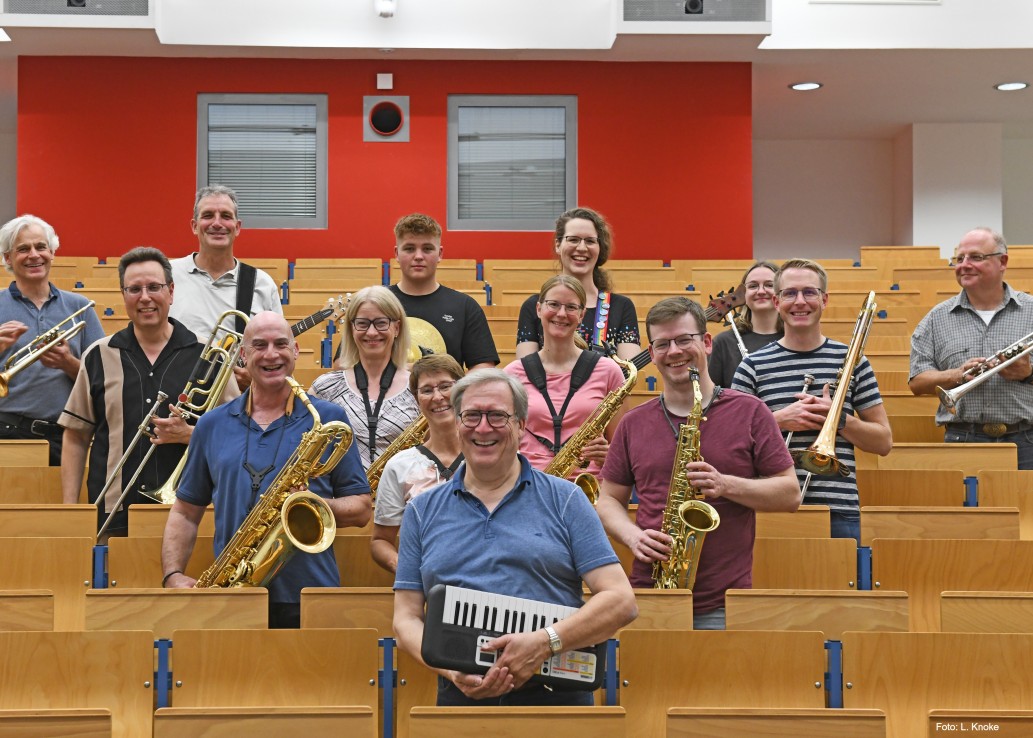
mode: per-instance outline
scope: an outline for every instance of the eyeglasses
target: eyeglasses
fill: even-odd
[[[386,317],[381,317],[376,319],[360,318],[356,318],[351,321],[352,328],[360,332],[366,332],[371,325],[378,332],[386,332],[395,321]]]
[[[541,302],[543,306],[554,312],[565,311],[571,313],[580,313],[584,308],[584,306],[576,304],[563,303],[553,300],[546,300]]]
[[[746,283],[746,290],[750,292],[755,292],[763,288],[769,291],[774,291],[774,285],[773,281],[757,282],[751,282]]]
[[[418,387],[417,393],[419,396],[428,398],[433,396],[436,390],[438,392],[443,396],[447,396],[454,385],[456,381],[448,381],[435,385]]]
[[[458,417],[465,427],[472,428],[479,427],[482,417],[486,417],[490,427],[497,429],[504,428],[514,416],[503,411],[493,410],[489,411],[467,410],[458,414]]]
[[[806,302],[817,302],[824,293],[823,290],[815,288],[805,288],[800,290],[794,289],[787,289],[780,291],[779,296],[780,299],[787,302],[792,302],[796,300],[797,296],[802,296]]]
[[[162,291],[162,289],[168,286],[167,283],[149,283],[145,285],[133,285],[121,288],[124,294],[136,297],[140,295],[145,289],[148,294],[156,294]]]
[[[664,353],[668,351],[673,343],[680,349],[687,349],[697,337],[701,339],[706,333],[688,333],[670,340],[666,339],[658,339],[652,342],[651,345],[655,353]]]
[[[1004,252],[992,252],[987,254],[977,253],[954,255],[950,262],[950,266],[956,266],[964,263],[967,261],[973,264],[980,264],[992,257],[1004,255]]]
[[[594,246],[599,244],[599,240],[594,237],[564,236],[563,239],[566,243],[572,246],[577,246],[584,242],[586,246]]]

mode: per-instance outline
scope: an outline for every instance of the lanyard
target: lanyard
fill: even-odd
[[[376,454],[375,446],[376,430],[381,407],[396,373],[396,368],[393,363],[389,363],[382,373],[379,384],[380,392],[375,407],[371,408],[368,390],[368,376],[360,363],[355,365],[354,370],[357,386],[361,394],[366,412],[370,457],[371,464]]]

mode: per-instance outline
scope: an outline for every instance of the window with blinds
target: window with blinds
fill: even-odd
[[[223,183],[238,193],[240,217],[247,227],[268,228],[327,228],[327,97],[322,95],[200,94],[198,98],[198,187]]]
[[[576,204],[576,127],[577,101],[575,96],[527,96],[455,95],[448,98],[448,166],[449,228],[459,230],[552,230],[557,215]]]

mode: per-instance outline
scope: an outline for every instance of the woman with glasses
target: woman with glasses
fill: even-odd
[[[409,390],[416,396],[420,411],[427,420],[427,436],[422,444],[399,452],[386,463],[380,481],[375,502],[371,555],[378,565],[391,572],[396,572],[398,532],[405,507],[415,496],[450,479],[463,460],[455,417],[451,403],[451,388],[465,374],[455,359],[446,354],[430,354],[413,363],[409,378]]]
[[[612,249],[612,235],[609,225],[601,214],[588,208],[575,208],[562,214],[556,222],[554,250],[560,265],[560,273],[571,277],[581,284],[586,296],[578,331],[588,345],[614,344],[621,359],[630,359],[641,352],[638,322],[634,304],[627,297],[611,292],[612,284],[608,273],[601,267],[609,259]],[[539,351],[544,344],[543,325],[537,314],[538,296],[532,295],[522,305],[518,319],[516,357],[520,358]]]
[[[415,420],[419,412],[415,398],[409,388],[409,372],[406,361],[410,339],[403,308],[397,298],[385,287],[373,286],[361,289],[353,295],[346,310],[342,340],[341,369],[322,375],[314,381],[309,394],[345,407],[348,414],[364,470]]]
[[[508,365],[504,370],[522,383],[529,397],[528,419],[520,443],[520,451],[536,469],[545,469],[563,445],[591,415],[608,393],[620,387],[624,381],[623,372],[615,362],[579,345],[578,328],[585,314],[586,293],[580,281],[563,273],[544,282],[536,302],[536,318],[541,322],[543,333],[541,349]],[[587,444],[583,458],[588,463],[587,472],[596,474],[605,458],[609,443],[605,437],[600,437]]]
[[[774,278],[778,268],[775,264],[765,261],[758,261],[749,267],[743,275],[742,283],[745,287],[745,308],[735,321],[746,350],[751,353],[783,337],[782,321],[775,306]],[[714,336],[712,353],[709,360],[709,374],[713,382],[720,387],[730,388],[737,367],[744,357],[731,328]]]

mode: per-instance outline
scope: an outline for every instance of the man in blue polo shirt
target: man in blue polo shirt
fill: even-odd
[[[450,481],[413,499],[404,512],[395,585],[394,628],[400,647],[420,662],[427,592],[438,583],[567,606],[581,609],[550,627],[531,632],[505,635],[485,644],[485,649],[499,651],[495,664],[483,676],[439,669],[438,705],[591,705],[592,693],[585,691],[551,691],[534,683],[524,686],[537,667],[554,654],[603,642],[637,615],[633,592],[590,502],[575,484],[534,470],[517,451],[527,415],[527,395],[518,382],[498,369],[480,369],[456,382],[451,393],[465,462]],[[582,583],[588,585],[593,597],[582,605]]]
[[[6,223],[0,230],[0,251],[5,269],[15,277],[7,289],[0,291],[0,368],[16,352],[89,303],[84,296],[58,289],[49,282],[49,276],[59,241],[53,226],[32,215],[22,215]],[[49,442],[50,466],[60,466],[63,430],[57,423],[78,372],[82,353],[91,344],[105,336],[96,312],[91,308],[61,327],[66,331],[75,322],[85,321],[85,328],[72,338],[57,344],[11,379],[6,397],[0,398],[0,439],[44,439]]]
[[[196,580],[183,574],[195,543],[198,526],[210,502],[216,510],[214,550],[217,557],[301,442],[302,435],[313,428],[313,417],[301,402],[297,402],[286,380],[294,370],[298,348],[289,326],[282,316],[269,311],[259,313],[248,324],[243,335],[241,353],[251,380],[250,389],[234,401],[210,411],[200,418],[191,438],[190,453],[165,530],[162,554],[165,587],[191,588]],[[340,587],[340,578],[332,547],[318,554],[297,553],[269,584],[270,628],[300,626],[300,592],[303,587]],[[370,490],[354,443],[330,474],[309,479],[309,489],[327,500],[339,527],[365,525],[370,516]],[[346,412],[337,405],[310,398],[322,421],[349,421]]]

